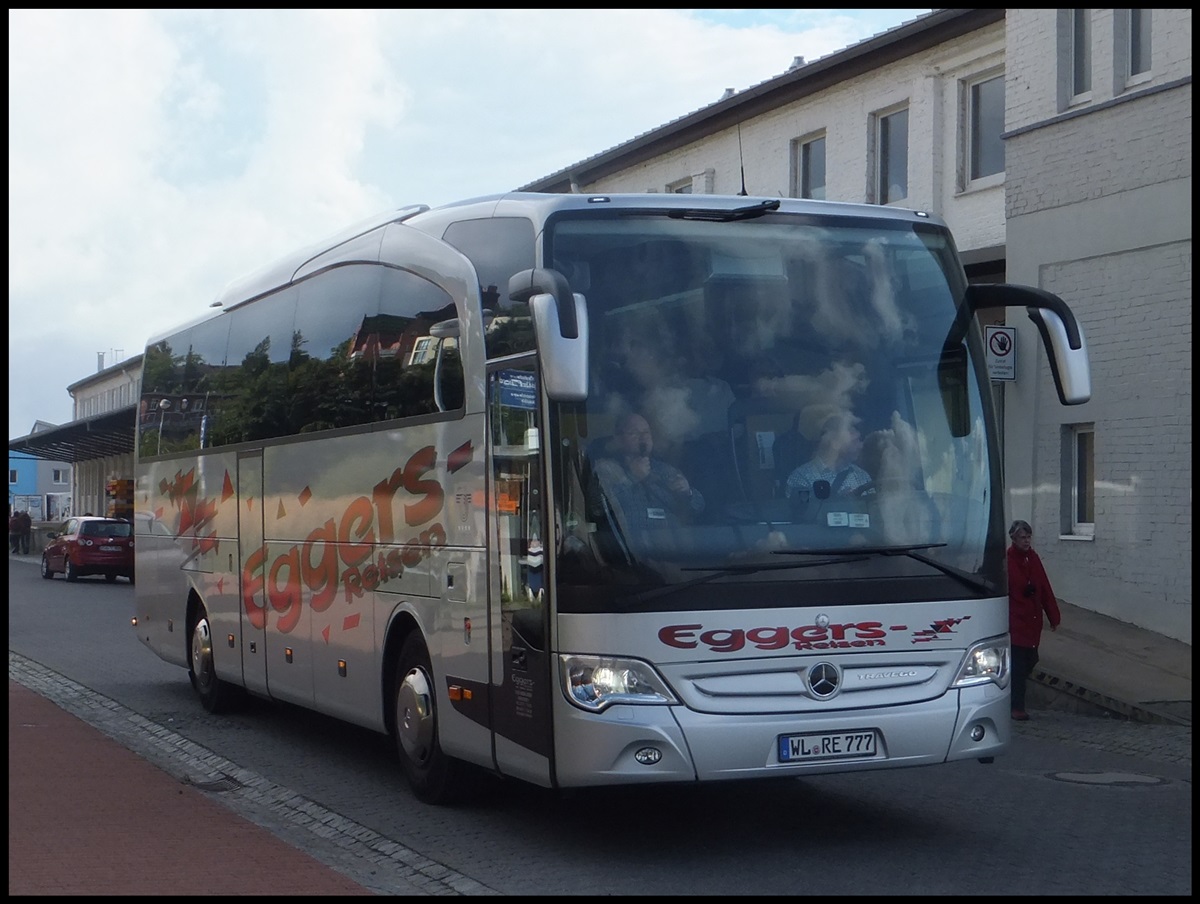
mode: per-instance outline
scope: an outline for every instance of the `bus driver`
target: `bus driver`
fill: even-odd
[[[653,438],[648,421],[638,413],[627,413],[618,420],[612,448],[613,455],[597,461],[594,469],[591,502],[594,511],[593,520],[602,521],[605,500],[612,506],[622,527],[647,530],[687,523],[704,510],[705,502],[701,493],[692,486],[682,472],[660,459],[652,457]]]

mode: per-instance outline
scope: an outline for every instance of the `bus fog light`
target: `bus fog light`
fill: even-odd
[[[634,759],[640,764],[649,766],[657,764],[662,759],[662,755],[661,751],[653,747],[645,747],[638,750],[634,753]]]

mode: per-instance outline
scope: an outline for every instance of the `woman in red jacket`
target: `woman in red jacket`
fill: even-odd
[[[1015,520],[1008,531],[1013,544],[1007,551],[1010,627],[1012,658],[1011,707],[1013,720],[1026,721],[1030,718],[1025,709],[1026,682],[1038,660],[1038,650],[1043,624],[1043,611],[1049,621],[1051,630],[1056,630],[1061,620],[1058,604],[1040,557],[1032,548],[1032,528],[1025,520]]]

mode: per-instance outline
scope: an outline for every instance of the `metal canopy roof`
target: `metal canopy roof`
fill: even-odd
[[[41,430],[20,438],[10,440],[10,451],[23,452],[41,459],[74,463],[134,452],[137,406],[132,405],[120,409],[53,428]]]

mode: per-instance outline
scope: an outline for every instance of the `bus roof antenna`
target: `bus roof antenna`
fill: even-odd
[[[739,161],[741,173],[741,189],[739,193],[740,196],[747,196],[747,193],[745,181],[744,158],[742,150],[741,127],[739,122],[738,127],[739,153]]]

